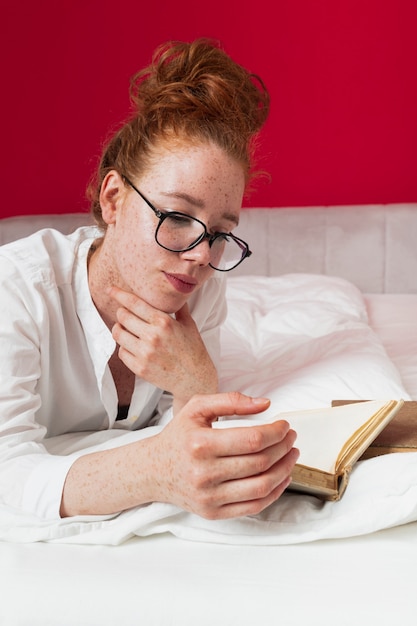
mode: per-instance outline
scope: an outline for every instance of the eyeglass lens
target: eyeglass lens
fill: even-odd
[[[190,248],[205,235],[205,229],[204,225],[195,219],[182,214],[174,214],[167,214],[157,229],[156,238],[157,242],[163,247],[172,251],[183,251]],[[210,266],[216,269],[226,271],[236,266],[246,254],[246,247],[230,236],[222,234],[212,240],[210,248]]]

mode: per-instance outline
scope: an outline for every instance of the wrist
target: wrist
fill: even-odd
[[[218,393],[218,380],[216,375],[216,379],[212,381],[203,385],[193,386],[193,389],[188,389],[187,393],[182,395],[174,393],[172,407],[173,405],[173,413],[174,415],[179,411],[196,395],[207,395],[214,394]]]

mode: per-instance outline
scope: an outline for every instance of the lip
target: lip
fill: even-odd
[[[183,294],[187,294],[192,293],[195,289],[198,283],[196,279],[189,275],[165,273],[164,272],[165,276],[170,284],[179,292]]]

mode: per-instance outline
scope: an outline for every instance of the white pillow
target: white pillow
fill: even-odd
[[[228,316],[221,330],[222,353],[220,371],[220,390],[237,390],[253,395],[267,396],[271,399],[271,408],[258,419],[264,420],[273,417],[277,412],[330,406],[332,399],[365,399],[408,398],[397,370],[389,358],[379,338],[369,326],[365,302],[360,291],[351,283],[343,279],[329,276],[304,274],[289,274],[279,277],[229,277],[227,290]]]

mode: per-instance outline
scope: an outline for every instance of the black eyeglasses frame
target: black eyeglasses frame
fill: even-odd
[[[215,267],[209,263],[213,270],[225,272],[233,270],[245,259],[252,255],[252,252],[249,248],[248,244],[243,240],[229,232],[219,232],[212,235],[208,233],[206,225],[199,219],[181,212],[176,211],[164,212],[156,208],[146,196],[124,175],[123,180],[136,192],[154,213],[159,220],[158,226],[155,231],[155,241],[162,248],[172,252],[185,252],[191,250],[201,243],[204,239],[208,239],[210,249],[216,239],[227,236],[233,239],[242,250],[242,257],[235,265],[227,269],[223,269]],[[204,230],[197,240],[184,249],[178,250],[173,250],[160,243],[157,238],[158,232],[164,220],[169,217],[178,216],[193,220],[201,224]]]

